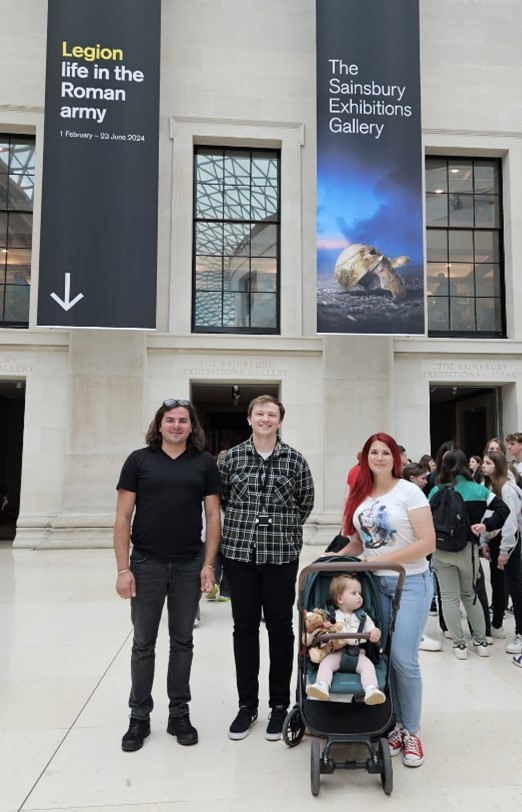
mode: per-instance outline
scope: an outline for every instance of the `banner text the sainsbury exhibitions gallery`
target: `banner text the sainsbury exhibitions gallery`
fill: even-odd
[[[422,157],[420,106],[419,27],[418,0],[317,0],[317,328],[319,333],[348,334],[425,334],[424,303],[424,261]]]

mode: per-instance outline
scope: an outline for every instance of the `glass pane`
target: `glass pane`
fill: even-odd
[[[221,185],[202,184],[197,186],[196,197],[196,217],[210,220],[223,218],[223,190]]]
[[[223,314],[223,325],[231,327],[250,327],[250,306],[249,302],[250,298],[250,293],[229,293],[224,295]]]
[[[499,226],[499,198],[494,195],[475,195],[475,224],[476,228],[487,227],[491,228]]]
[[[278,156],[276,152],[268,153],[264,153],[252,151],[252,167],[251,172],[253,185],[262,185],[260,186],[270,185],[277,189],[278,181]]]
[[[11,139],[10,160],[10,165],[9,170],[10,174],[34,174],[35,170],[35,142],[33,137],[26,138],[18,137]]]
[[[473,251],[473,231],[449,231],[448,235],[449,241],[449,256],[450,262],[473,262],[474,258]]]
[[[450,227],[473,227],[474,207],[473,209],[474,200],[473,196],[455,193],[449,195],[449,205]]]
[[[0,210],[7,210],[8,192],[9,176],[5,174],[0,174]]]
[[[473,165],[471,160],[461,160],[457,159],[448,161],[449,191],[457,193],[473,193]]]
[[[3,285],[1,285],[0,288],[0,321],[4,321],[4,307],[5,289]]]
[[[451,297],[450,302],[450,329],[453,331],[469,331],[476,332],[475,313],[474,308],[475,300],[472,298]]]
[[[196,244],[195,249],[197,254],[201,255],[218,256],[223,253],[223,225],[220,223],[196,223]]]
[[[478,329],[482,331],[495,332],[501,332],[501,312],[500,299],[477,299],[476,304]]]
[[[446,160],[427,158],[426,161],[426,192],[443,193],[448,191],[447,178],[447,164]]]
[[[250,259],[247,257],[231,257],[225,259],[225,268],[226,278],[225,289],[233,291],[248,291],[250,284]]]
[[[34,191],[34,180],[33,176],[25,175],[17,175],[9,174],[8,199],[8,208],[19,211],[24,210],[31,211],[33,207]]]
[[[32,242],[32,214],[18,214],[10,213],[8,227],[8,248],[31,248]],[[0,226],[0,240],[1,238],[1,224]]]
[[[476,161],[474,168],[474,185],[476,193],[487,192],[498,194],[500,190],[499,187],[499,164],[495,161]]]
[[[196,156],[196,184],[202,183],[221,184],[223,180],[223,165],[224,161],[222,151],[211,148],[207,150],[198,149]]]
[[[500,271],[499,264],[485,263],[475,265],[475,272],[476,296],[500,296]]]
[[[277,263],[275,259],[265,259],[257,258],[252,260],[251,275],[251,290],[259,292],[276,292],[277,288]]]
[[[0,174],[4,174],[8,172],[9,156],[9,145],[8,141],[0,137]]]
[[[493,231],[480,230],[475,232],[475,262],[499,262],[499,236],[497,232]]]
[[[433,296],[447,296],[449,292],[448,281],[448,271],[446,263],[428,263],[427,272],[427,287],[428,295]]]
[[[447,244],[448,238],[447,231],[443,230],[433,230],[429,229],[426,236],[427,254],[427,260],[434,262],[439,262],[448,263],[448,249]]]
[[[252,187],[252,220],[278,220],[278,197],[276,188],[267,186],[261,187]]]
[[[6,283],[23,285],[30,284],[31,274],[31,249],[9,249],[7,254],[6,273]]]
[[[258,224],[252,229],[251,238],[251,255],[256,256],[277,257],[277,226],[268,224],[264,225]]]
[[[276,315],[277,299],[276,295],[267,293],[252,293],[251,326],[257,328],[276,328]]]
[[[30,288],[28,285],[22,286],[6,285],[5,292],[5,314],[4,318],[5,322],[28,322],[29,318],[29,298]]]
[[[427,195],[426,202],[426,226],[448,226],[448,196],[445,194],[437,194],[431,193]]]
[[[251,219],[250,200],[250,187],[246,186],[238,186],[234,187],[227,187],[224,192],[224,215],[225,219],[247,220]]]
[[[222,257],[215,258],[206,256],[196,256],[195,281],[196,290],[208,290],[221,291],[223,281],[222,264]]]
[[[250,239],[251,225],[248,223],[224,223],[224,254],[235,255],[249,256],[250,252]]]
[[[450,274],[450,292],[452,296],[460,295],[461,296],[475,296],[473,269],[473,265],[465,263],[451,263],[449,268]]]
[[[7,213],[0,212],[0,244],[1,248],[6,246],[7,232]]]
[[[196,292],[195,303],[195,325],[198,327],[220,327],[222,324],[222,297],[220,292]]]
[[[227,186],[250,185],[250,152],[227,150],[225,154],[224,165],[224,181]]]

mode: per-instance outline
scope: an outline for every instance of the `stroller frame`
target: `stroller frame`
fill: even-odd
[[[298,579],[299,641],[297,689],[297,701],[286,717],[283,729],[283,739],[289,747],[298,746],[307,730],[312,736],[311,745],[311,791],[314,796],[319,793],[320,775],[331,774],[337,769],[352,770],[363,769],[372,774],[380,774],[384,793],[390,795],[393,789],[393,772],[390,753],[386,735],[395,723],[392,699],[389,687],[389,666],[394,628],[401,597],[405,575],[405,569],[399,565],[363,562],[354,557],[325,555],[302,569]],[[330,703],[309,699],[306,694],[308,663],[306,646],[302,643],[305,632],[304,621],[305,611],[314,607],[306,605],[308,579],[318,574],[344,574],[375,573],[383,570],[396,572],[398,576],[397,586],[392,601],[392,612],[383,654],[387,661],[385,684],[380,686],[386,695],[386,701],[383,705],[367,706],[354,695],[351,702],[335,702],[335,697],[341,694],[332,694]],[[366,746],[369,755],[366,759],[348,758],[336,761],[333,751],[335,745],[360,744]],[[358,632],[327,634],[321,637],[322,642],[334,639],[368,639],[369,635]],[[321,753],[321,741],[325,739],[325,744]],[[377,626],[379,618],[374,618]]]

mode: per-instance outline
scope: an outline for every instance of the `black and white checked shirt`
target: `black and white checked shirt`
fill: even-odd
[[[308,464],[300,453],[285,443],[278,441],[271,458],[265,461],[257,452],[251,439],[229,450],[221,462],[220,469],[223,484],[222,503],[224,518],[222,541],[220,551],[227,558],[245,562],[281,564],[295,560],[301,552],[303,541],[302,526],[312,511],[314,500],[314,483]],[[270,517],[271,525],[259,528],[255,519],[264,514]]]

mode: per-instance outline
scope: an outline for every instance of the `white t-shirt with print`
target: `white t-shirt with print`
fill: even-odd
[[[375,556],[376,562],[380,555],[407,547],[416,540],[409,518],[409,512],[429,506],[429,502],[419,487],[411,482],[402,479],[397,481],[393,488],[386,494],[377,498],[367,497],[355,511],[353,520],[364,546],[364,554],[369,559]],[[407,575],[420,574],[426,571],[429,562],[423,557],[417,561],[403,564]],[[396,576],[397,572],[382,570],[377,574]]]

